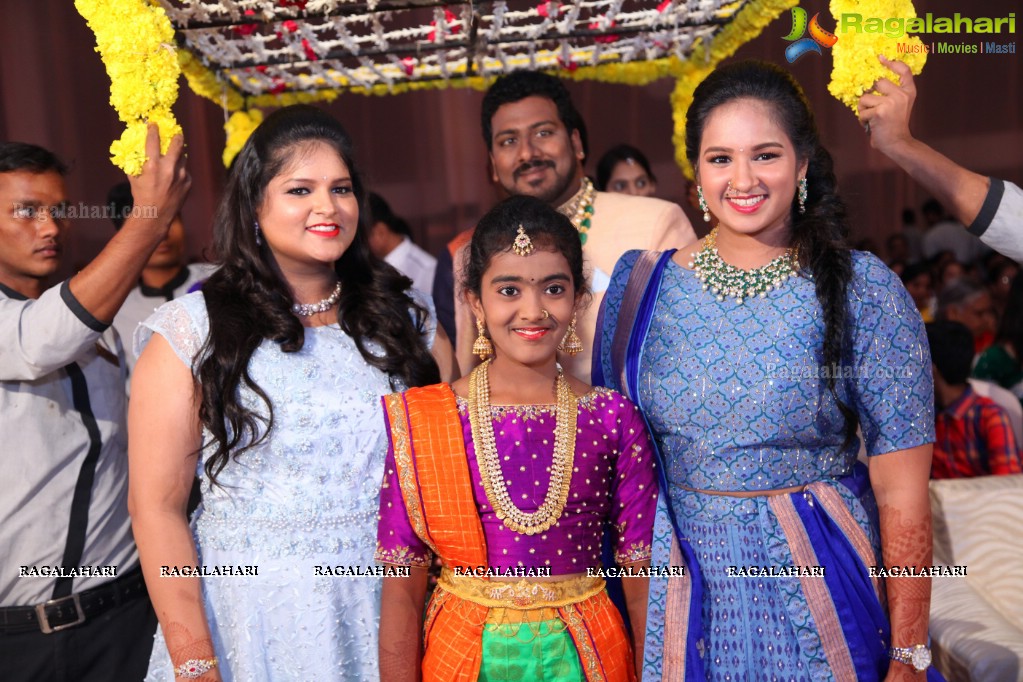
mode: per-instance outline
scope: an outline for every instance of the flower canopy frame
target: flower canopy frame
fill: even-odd
[[[752,0],[702,0],[687,2],[680,0],[579,0],[575,1],[491,0],[472,2],[465,0],[374,0],[366,3],[337,0],[287,1],[242,10],[243,2],[160,0],[183,47],[201,56],[202,62],[247,96],[323,90],[393,90],[396,85],[477,77],[493,78],[520,68],[573,71],[580,67],[650,61],[671,57],[688,60],[696,44],[711,40],[742,9],[765,4]]]
[[[111,78],[111,103],[128,129],[111,147],[112,161],[131,175],[142,170],[146,122],[158,123],[165,146],[179,129],[171,111],[182,72],[192,91],[217,103],[229,114],[224,162],[227,166],[263,117],[260,109],[302,102],[331,101],[346,93],[379,95],[449,87],[487,88],[498,76],[520,69],[543,70],[564,78],[641,85],[666,77],[677,81],[672,96],[676,160],[690,178],[692,174],[684,155],[685,116],[696,84],[797,0],[447,0],[76,0],[76,6],[96,35],[98,48]],[[844,37],[836,47],[832,92],[848,103],[882,73],[874,56],[884,47],[862,43],[852,62],[839,66],[839,47],[851,42]],[[832,13],[837,15],[852,0],[832,0]],[[907,0],[889,0],[882,5],[913,5]],[[840,71],[848,82],[833,88]]]

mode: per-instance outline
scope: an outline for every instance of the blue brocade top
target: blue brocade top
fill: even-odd
[[[822,360],[824,322],[811,277],[792,278],[762,298],[717,301],[691,271],[671,262],[665,270],[640,365],[639,401],[665,459],[669,484],[699,489],[726,491],[752,491],[777,489],[850,474],[857,456],[858,442],[844,445],[844,419],[828,388]],[[867,455],[873,456],[934,442],[933,390],[929,350],[922,319],[899,279],[875,255],[853,252],[853,275],[848,288],[848,348],[836,373],[838,397],[858,415]],[[609,352],[625,285],[639,252],[629,252],[618,262],[607,295],[601,354],[605,375],[609,377]]]

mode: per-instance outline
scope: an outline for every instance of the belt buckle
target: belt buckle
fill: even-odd
[[[81,605],[78,592],[66,597],[55,599],[39,604],[34,607],[38,618],[41,630],[45,634],[49,634],[79,625],[85,621],[85,615]],[[45,608],[70,600],[74,605],[76,613],[76,619],[72,622],[51,626]]]

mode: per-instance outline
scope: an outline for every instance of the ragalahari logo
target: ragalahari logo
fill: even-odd
[[[818,20],[819,13],[814,15],[811,20],[807,23],[807,12],[802,8],[795,6],[792,10],[792,28],[790,34],[783,39],[789,41],[795,41],[785,49],[785,54],[789,63],[793,63],[810,51],[822,54],[821,48],[830,48],[839,41],[837,36],[821,27]],[[809,28],[809,37],[803,37]]]

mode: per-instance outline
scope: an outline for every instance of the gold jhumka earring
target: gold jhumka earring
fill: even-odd
[[[577,318],[573,313],[573,317],[569,325],[565,336],[559,345],[558,350],[572,356],[576,355],[584,350],[582,342],[576,332]]]
[[[478,332],[478,336],[475,341],[473,347],[472,352],[479,357],[483,362],[493,355],[493,347],[491,342],[486,335],[486,328],[482,321],[477,319],[476,324]]]

